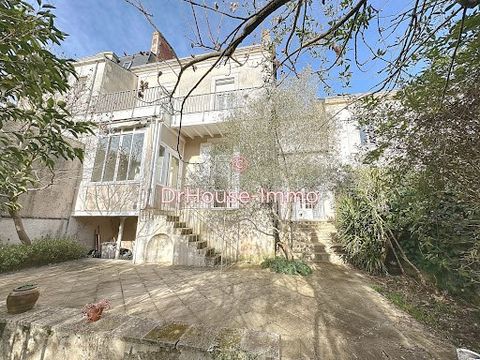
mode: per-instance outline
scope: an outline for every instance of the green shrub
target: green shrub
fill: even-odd
[[[30,245],[25,245],[21,244],[15,245],[0,245],[0,272],[12,271],[34,266],[38,266],[82,258],[86,256],[87,252],[86,248],[74,240],[70,239],[59,239],[47,238],[35,241]]]
[[[439,183],[427,173],[413,172],[396,177],[384,170],[372,169],[363,169],[352,172],[350,179],[339,187],[336,198],[336,218],[339,241],[345,251],[345,258],[354,265],[372,273],[386,273],[388,260],[392,255],[392,243],[396,239],[410,261],[435,282],[438,287],[468,300],[478,299],[480,279],[480,205],[466,201],[463,193],[450,184]],[[406,272],[410,268],[402,261]]]
[[[295,259],[289,260],[283,257],[266,258],[261,264],[261,268],[269,268],[275,272],[280,273],[291,275],[299,275],[306,276],[312,273],[312,270],[304,261]]]
[[[338,238],[345,252],[346,260],[360,268],[375,274],[386,273],[386,263],[389,241],[388,237],[390,230],[384,219],[388,209],[385,194],[383,181],[381,181],[381,172],[377,169],[365,169],[357,173],[351,184],[340,190],[337,195],[336,212],[336,225],[338,232]]]
[[[444,186],[435,183],[429,178],[417,177],[400,190],[399,196],[392,198],[392,211],[391,221],[397,232],[397,236],[410,259],[411,259],[426,272],[433,275],[437,286],[448,291],[453,294],[469,297],[478,296],[480,280],[480,230],[478,225],[480,221],[480,206],[470,203],[463,200],[463,193],[451,186]]]

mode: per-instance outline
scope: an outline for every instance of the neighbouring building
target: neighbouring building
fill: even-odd
[[[111,52],[105,52],[78,60],[75,65],[79,77],[73,88],[71,103],[73,116],[94,121],[98,124],[96,135],[81,139],[85,149],[85,162],[60,163],[58,167],[63,176],[59,176],[51,186],[43,190],[27,194],[22,200],[24,207],[21,213],[27,230],[32,238],[49,235],[74,237],[90,248],[100,248],[102,243],[115,242],[132,251],[134,263],[154,263],[196,265],[218,264],[240,258],[258,260],[273,254],[273,240],[260,229],[254,228],[247,222],[233,222],[228,214],[235,211],[235,207],[218,206],[214,203],[197,208],[183,208],[179,205],[167,206],[162,200],[162,188],[181,189],[188,174],[207,157],[210,145],[223,136],[220,124],[232,109],[242,104],[273,81],[274,63],[272,55],[261,44],[236,49],[235,60],[228,60],[218,65],[203,79],[184,103],[180,137],[177,136],[180,125],[180,106],[184,96],[214,62],[214,58],[201,63],[185,72],[171,100],[168,95],[176,82],[179,65],[173,50],[160,33],[153,33],[151,50],[121,57]],[[349,98],[340,96],[323,100],[326,111],[338,120],[338,144],[342,162],[352,162],[365,137],[351,117],[348,107]],[[295,220],[329,221],[334,215],[331,194],[313,206],[296,206]],[[0,238],[2,242],[18,242],[12,221],[9,217],[1,217],[0,222]]]

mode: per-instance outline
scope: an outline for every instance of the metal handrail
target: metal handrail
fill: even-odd
[[[175,201],[171,203],[164,202],[157,195],[153,201],[153,207],[161,210],[170,215],[178,216],[180,220],[186,223],[188,227],[193,228],[193,233],[201,236],[201,239],[207,241],[207,247],[213,248],[219,252],[221,261],[220,268],[225,269],[233,265],[238,259],[239,233],[239,228],[234,236],[227,232],[227,221],[226,217],[231,214],[222,210],[223,220],[223,229],[220,230],[211,224],[211,219],[207,218],[202,211],[211,208],[202,208],[187,206],[179,201]],[[156,193],[161,192],[157,189]]]
[[[204,215],[200,209],[191,207],[189,208],[180,208],[180,217],[191,226],[193,221],[193,229],[201,236],[206,236],[207,245],[211,246],[220,252],[221,260],[220,268],[225,269],[233,265],[238,259],[239,231],[237,230],[236,236],[232,238],[231,234],[227,233],[226,212],[222,212],[223,218],[223,229],[220,233],[217,228],[211,225],[210,220]],[[206,227],[208,231],[202,231],[202,227]],[[212,239],[212,237],[218,237],[221,239]],[[218,249],[218,244],[220,244],[220,249]]]
[[[185,101],[182,113],[187,114],[214,111],[225,111],[243,107],[247,101],[253,97],[254,95],[264,87],[256,87],[252,88],[248,88],[229,91],[190,95]],[[180,113],[182,103],[186,97],[174,97],[173,106],[174,113]]]
[[[142,91],[138,90],[130,90],[118,92],[101,94],[92,97],[90,109],[95,113],[111,112],[113,111],[126,110],[143,107],[160,105],[163,106],[167,105],[169,100],[168,96],[166,96],[162,87],[151,87],[153,88],[148,88]]]
[[[174,113],[180,113],[182,103],[185,97],[181,96],[174,97],[170,104],[170,97],[166,95],[163,87],[158,86],[146,89],[142,91],[136,89],[110,93],[101,94],[92,96],[90,108],[93,113],[101,113],[139,108],[159,105],[166,108],[170,105]],[[190,95],[185,101],[183,108],[183,114],[213,111],[222,111],[229,110],[243,106],[246,100],[250,99],[257,92],[264,87],[253,87],[229,91]]]

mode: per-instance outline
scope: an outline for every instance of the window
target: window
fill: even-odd
[[[118,160],[117,181],[122,181],[127,179],[129,159],[130,159],[130,152],[132,141],[133,134],[125,134],[122,139],[122,145],[119,149],[118,154],[119,159]]]
[[[360,141],[362,145],[366,145],[375,144],[376,142],[376,138],[374,130],[372,126],[361,126],[360,129]]]
[[[120,136],[111,136],[109,146],[107,152],[102,181],[113,181],[115,173],[116,164],[118,149],[119,151]]]
[[[228,77],[230,78],[218,79],[215,82],[215,97],[214,110],[225,110],[230,109],[234,107],[234,99],[235,79],[232,77]]]
[[[136,180],[140,179],[141,175],[141,165],[144,137],[144,132],[133,131],[135,132],[117,134],[107,137],[99,138],[91,180],[93,182]]]
[[[159,148],[157,160],[157,166],[156,170],[157,174],[157,183],[163,185],[167,186],[171,188],[178,188],[180,169],[180,163],[179,158],[172,154],[174,151],[168,148],[163,145],[160,145]]]
[[[306,199],[305,204],[305,208],[308,209],[315,209],[318,203],[318,199],[312,200],[314,199]]]
[[[106,151],[108,146],[108,143],[109,139],[105,137],[101,138],[100,137],[97,147],[95,159],[94,166],[92,174],[92,179],[90,180],[97,182],[97,181],[101,181],[102,177],[103,166],[104,164]]]
[[[169,185],[167,183],[169,171],[170,163],[170,155],[167,151],[166,153],[165,147],[162,146],[163,150],[161,153],[163,158],[162,161],[161,180],[161,184],[165,185]]]
[[[122,66],[124,66],[122,67],[126,69],[130,69],[131,65],[132,65],[132,61],[127,61],[129,62],[125,62]]]
[[[167,174],[166,170],[165,170],[168,165],[166,163],[168,157],[166,155],[166,150],[164,146],[160,144],[157,160],[157,182],[160,184],[165,185],[166,183],[166,174]]]
[[[130,156],[130,160],[128,174],[128,180],[135,180],[140,178],[141,163],[144,137],[143,133],[134,134]]]
[[[170,155],[170,162],[169,179],[168,186],[171,188],[177,188],[178,186],[179,163],[179,160],[176,156]]]

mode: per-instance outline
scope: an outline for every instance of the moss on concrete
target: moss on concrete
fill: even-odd
[[[241,348],[241,344],[244,333],[238,329],[223,329],[218,335],[216,339],[216,345],[212,354],[214,360],[251,360],[259,358],[254,355],[248,354],[243,350]]]
[[[147,340],[160,341],[158,342],[176,343],[189,327],[189,325],[175,323],[171,323],[164,326],[160,326],[156,327],[149,332],[144,338]]]

